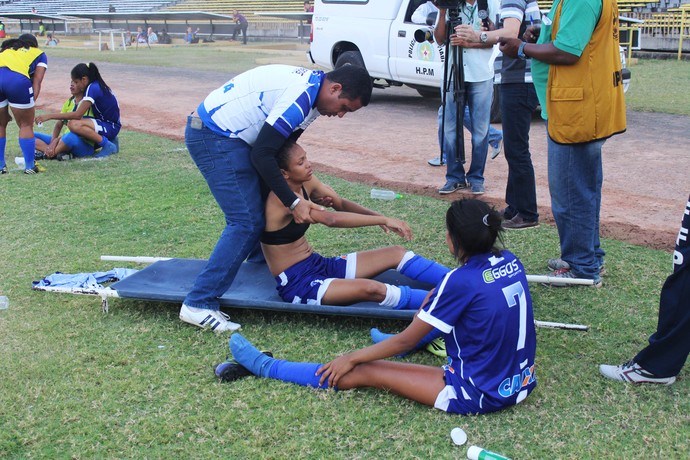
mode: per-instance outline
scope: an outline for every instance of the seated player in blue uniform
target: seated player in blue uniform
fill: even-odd
[[[236,333],[231,336],[230,347],[235,360],[254,375],[291,382],[305,386],[343,390],[362,387],[380,388],[447,412],[463,414],[487,413],[510,407],[523,401],[536,386],[535,366],[536,339],[531,300],[524,268],[516,257],[496,244],[502,228],[500,214],[480,200],[466,199],[453,202],[446,214],[446,244],[461,265],[443,277],[408,327],[400,333],[374,345],[340,356],[325,364],[292,362],[275,359],[259,351],[241,335]],[[448,364],[438,367],[384,360],[414,348],[434,327],[443,332],[447,346]],[[224,367],[238,365],[227,362],[216,367],[216,373]]]
[[[37,159],[56,159],[60,161],[74,157],[80,158],[94,155],[95,151],[93,142],[80,137],[68,130],[63,136],[62,132],[67,122],[64,120],[57,120],[51,134],[35,132],[36,144],[36,151]],[[84,95],[83,89],[78,89],[74,82],[70,80],[70,90],[71,96],[63,105],[61,113],[69,113],[76,110]],[[93,113],[91,109],[85,113],[87,117],[93,117]]]
[[[79,63],[71,70],[71,78],[77,90],[84,92],[84,96],[74,112],[65,113],[61,112],[41,115],[35,118],[36,123],[42,123],[51,119],[68,121],[68,129],[73,133],[89,141],[95,142],[96,148],[102,148],[96,157],[104,157],[118,152],[118,146],[114,142],[121,128],[120,111],[117,100],[109,86],[104,81],[98,69],[94,63]],[[93,113],[93,118],[86,115],[90,109]]]
[[[357,302],[370,301],[378,302],[383,306],[399,309],[418,309],[427,295],[428,290],[412,289],[407,286],[395,286],[370,279],[389,269],[396,269],[410,278],[436,285],[450,269],[413,253],[400,246],[393,246],[328,258],[315,253],[304,235],[311,224],[298,224],[294,221],[292,213],[272,191],[267,198],[265,209],[266,225],[260,239],[263,252],[270,270],[276,280],[278,293],[285,302],[306,304],[349,305]],[[339,196],[336,192],[313,175],[312,167],[303,148],[289,140],[278,153],[277,162],[282,174],[291,190],[303,199],[332,207],[336,212],[316,209],[310,209],[310,216],[315,223],[340,228],[349,228],[369,226],[381,226],[385,232],[391,231],[408,240],[412,240],[412,232],[405,222],[385,216]]]

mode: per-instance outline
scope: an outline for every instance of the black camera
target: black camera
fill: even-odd
[[[441,9],[454,10],[458,10],[465,6],[465,0],[436,0],[436,6]]]

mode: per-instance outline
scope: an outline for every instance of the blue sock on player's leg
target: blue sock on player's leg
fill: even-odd
[[[294,362],[283,360],[276,360],[269,369],[268,377],[271,378],[304,386],[327,389],[328,385],[327,379],[320,387],[319,382],[321,377],[316,375],[316,371],[323,365],[318,363]]]
[[[253,374],[260,377],[268,377],[271,368],[276,360],[268,356],[257,349],[248,341],[237,332],[230,337],[229,346],[233,356],[236,361],[243,366]]]
[[[33,137],[29,139],[19,138],[19,144],[25,163],[25,169],[33,169],[35,166],[35,138]]]
[[[436,285],[440,282],[443,277],[450,271],[450,269],[436,262],[415,254],[410,251],[406,255],[401,262],[402,267],[398,266],[398,271],[409,278]],[[414,254],[410,259],[409,254]]]
[[[424,299],[427,295],[428,291],[417,289],[413,289],[407,286],[399,286],[401,294],[400,295],[400,299],[398,304],[393,308],[397,310],[406,309],[412,309],[417,310],[421,305]]]
[[[4,138],[0,138],[0,169],[4,168],[6,165],[5,158],[6,142],[6,138],[2,137]]]
[[[422,338],[419,342],[410,352],[420,350],[424,347],[429,343],[444,334],[441,331],[435,328]],[[370,333],[371,337],[374,344],[381,342],[395,335],[396,334],[388,334],[382,332],[376,328],[371,328]],[[409,352],[401,355],[398,356],[406,356]]]

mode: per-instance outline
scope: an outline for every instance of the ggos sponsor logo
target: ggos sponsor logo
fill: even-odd
[[[514,260],[507,264],[492,269],[488,269],[483,272],[482,275],[485,283],[491,283],[497,280],[502,277],[509,276],[520,271],[520,269],[516,261]]]

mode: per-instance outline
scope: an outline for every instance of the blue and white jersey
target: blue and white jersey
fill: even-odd
[[[96,81],[90,83],[87,87],[82,101],[86,100],[91,101],[93,113],[93,118],[111,123],[120,126],[120,110],[117,100],[112,92],[108,93],[104,92],[100,84]]]
[[[269,65],[252,69],[237,76],[210,93],[196,111],[206,127],[222,136],[241,139],[249,145],[253,145],[264,123],[268,123],[287,138],[297,129],[304,129],[320,115],[315,107],[318,93],[324,78],[324,72],[284,65]]]
[[[455,388],[458,398],[463,398],[484,412],[500,409],[521,402],[536,386],[534,362],[536,349],[536,338],[531,299],[524,268],[520,262],[511,252],[504,250],[499,258],[489,253],[472,257],[462,266],[448,273],[437,287],[435,295],[419,314],[419,318],[445,333],[445,342],[450,365],[446,366],[447,381],[459,381],[462,388]],[[456,378],[448,379],[448,371]]]

